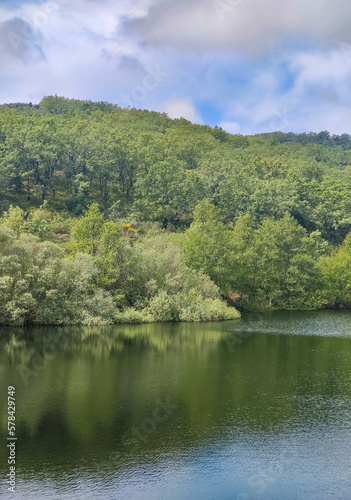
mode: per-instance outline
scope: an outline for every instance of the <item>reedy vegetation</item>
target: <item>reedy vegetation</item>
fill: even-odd
[[[327,306],[351,306],[351,178],[351,140],[349,136],[332,137],[328,134],[267,134],[251,137],[233,136],[220,129],[194,125],[184,120],[171,120],[165,115],[147,111],[122,109],[113,105],[48,97],[38,107],[0,107],[0,202],[2,213],[0,224],[0,322],[4,324],[97,324],[118,322],[165,321],[194,321],[237,318],[237,310],[291,309],[313,309]]]

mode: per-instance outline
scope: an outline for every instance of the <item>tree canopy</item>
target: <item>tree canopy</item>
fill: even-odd
[[[192,124],[184,119],[172,120],[165,114],[121,107],[104,102],[79,101],[53,96],[44,98],[38,106],[20,104],[0,106],[0,236],[1,322],[12,324],[31,323],[146,321],[224,319],[238,316],[233,304],[241,310],[278,308],[295,309],[350,306],[351,212],[351,139],[349,135],[275,133],[252,136],[231,135],[220,128]]]

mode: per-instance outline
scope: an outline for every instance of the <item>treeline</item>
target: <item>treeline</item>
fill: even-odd
[[[85,215],[78,219],[66,219],[47,210],[46,206],[31,211],[28,216],[18,207],[10,207],[0,221],[0,319],[2,324],[14,325],[31,324],[91,324],[130,323],[161,321],[203,321],[239,318],[237,310],[298,309],[315,309],[325,307],[349,307],[351,303],[351,236],[347,237],[341,246],[336,249],[321,237],[318,231],[310,233],[288,214],[278,220],[267,218],[258,226],[246,215],[239,217],[235,224],[224,223],[220,211],[206,199],[196,205],[190,227],[184,232],[168,232],[159,224],[130,224],[118,219],[105,220],[96,203],[91,205]]]
[[[295,143],[303,145],[311,144],[315,144],[333,148],[337,147],[341,147],[345,150],[351,149],[351,136],[348,134],[336,135],[332,135],[327,131],[323,131],[318,133],[298,133],[288,132],[290,133],[277,132],[265,134],[259,134],[256,136],[268,140],[275,140],[281,143]]]
[[[220,128],[194,125],[183,119],[171,120],[164,114],[120,107],[103,102],[78,101],[48,96],[38,106],[0,107],[0,321],[4,324],[90,324],[151,321],[194,321],[237,318],[237,310],[294,309],[314,309],[324,307],[351,307],[351,265],[351,153],[345,145],[305,143],[281,144],[280,133],[249,137],[230,135]]]

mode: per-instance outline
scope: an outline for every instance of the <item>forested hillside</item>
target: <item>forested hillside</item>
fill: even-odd
[[[248,137],[231,135],[219,128],[195,125],[183,119],[171,120],[165,114],[133,109],[124,109],[110,104],[47,97],[37,106],[21,104],[0,106],[0,321],[6,324],[41,323],[106,323],[120,321],[195,321],[238,317],[235,309],[309,309],[325,307],[347,307],[351,305],[351,177],[351,138],[347,135],[274,133]]]

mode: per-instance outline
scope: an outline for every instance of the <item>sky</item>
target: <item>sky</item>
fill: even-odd
[[[231,133],[250,134],[275,131],[316,132],[327,130],[334,134],[351,133],[351,4],[349,0],[46,0],[0,0],[0,102],[39,102],[45,96],[54,94],[71,98],[107,101],[120,105],[166,112],[172,118],[183,117],[195,123],[220,126]]]

